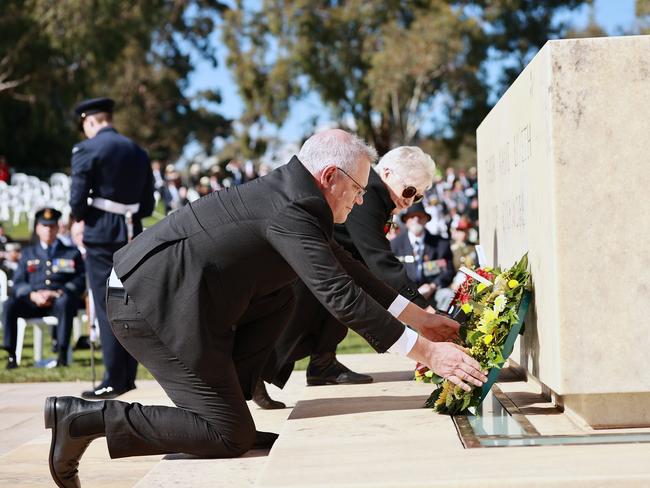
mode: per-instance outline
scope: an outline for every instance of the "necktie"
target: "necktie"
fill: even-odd
[[[416,272],[417,280],[421,282],[423,274],[422,257],[423,247],[420,241],[415,241],[413,244],[413,249],[414,255],[416,262]]]

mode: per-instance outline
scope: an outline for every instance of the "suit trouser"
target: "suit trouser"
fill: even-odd
[[[246,313],[237,324],[231,352],[214,351],[214,367],[220,374],[209,381],[190,367],[186,358],[177,357],[161,340],[139,311],[133,298],[121,296],[110,289],[108,295],[108,311],[115,335],[129,352],[149,370],[178,408],[162,406],[145,406],[138,403],[131,404],[119,401],[105,401],[104,418],[108,448],[112,458],[140,455],[176,453],[181,452],[202,457],[234,457],[242,454],[251,448],[255,440],[255,426],[245,400],[250,394],[279,334],[289,317],[294,304],[291,288],[287,287],[273,296],[251,305]]]
[[[47,316],[54,316],[59,320],[56,328],[58,349],[66,355],[70,344],[73,321],[81,304],[81,300],[75,296],[65,293],[62,296],[55,299],[50,307],[42,308],[37,306],[26,296],[17,298],[15,297],[9,298],[4,304],[3,310],[4,338],[5,347],[10,353],[15,355],[17,342],[17,319],[21,317],[24,318],[35,318]]]
[[[348,327],[338,321],[325,309],[309,290],[303,282],[299,281],[292,286],[296,297],[296,307],[288,323],[277,341],[274,351],[264,369],[263,377],[267,382],[272,383],[280,388],[284,387],[290,376],[296,361],[308,356],[318,354],[334,354],[338,345],[347,335]]]
[[[106,293],[106,282],[113,266],[113,254],[126,243],[95,245],[87,244],[87,251],[85,263],[88,280],[92,293],[96,314],[101,336],[102,354],[105,371],[100,387],[110,386],[119,391],[133,388],[137,371],[137,362],[122,346],[115,337],[111,328],[107,315],[105,299]]]

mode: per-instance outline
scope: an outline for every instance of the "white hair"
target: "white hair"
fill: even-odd
[[[306,140],[299,151],[298,158],[311,174],[316,174],[327,166],[333,165],[349,172],[354,171],[361,160],[367,161],[372,164],[377,160],[377,154],[375,149],[365,143],[361,138],[341,130],[328,130],[315,134]]]
[[[381,170],[385,169],[389,169],[408,184],[429,188],[432,184],[435,173],[435,163],[432,158],[418,147],[414,146],[402,146],[391,150],[384,155],[379,161],[376,167],[377,172],[381,175]]]

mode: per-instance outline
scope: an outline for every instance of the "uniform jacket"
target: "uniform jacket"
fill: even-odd
[[[153,186],[153,177],[148,157],[138,145],[111,127],[107,127],[100,130],[95,137],[86,140],[73,147],[72,160],[72,174],[70,204],[74,218],[85,222],[84,233],[84,242],[90,244],[102,244],[127,242],[127,230],[124,217],[89,206],[87,202],[88,197],[100,197],[124,204],[140,203],[140,209],[133,217],[135,235],[142,231],[141,219],[152,214],[154,205]]]
[[[396,257],[384,232],[384,227],[395,207],[388,190],[378,174],[371,169],[363,204],[355,206],[344,224],[335,225],[334,236],[337,241],[356,258],[367,265],[371,271],[406,298],[423,308],[428,306],[426,299],[417,292],[418,285],[409,277],[403,265]]]
[[[310,174],[295,156],[289,163],[256,180],[207,195],[171,214],[118,251],[114,257],[115,270],[136,307],[161,339],[175,354],[207,379],[223,373],[218,357],[231,358],[237,328],[244,313],[256,304],[270,299],[281,290],[285,290],[299,277],[333,316],[359,333],[378,352],[385,352],[403,334],[404,326],[386,311],[398,293],[378,279],[332,239],[333,221],[331,210]],[[111,317],[114,322],[121,317]]]
[[[453,264],[453,255],[450,246],[449,240],[431,234],[425,230],[423,260],[423,275],[421,280],[417,280],[417,264],[415,260],[413,249],[409,239],[408,232],[404,231],[391,241],[391,247],[398,260],[403,262],[409,277],[420,285],[427,283],[435,283],[438,288],[444,288],[449,286],[454,278],[455,272]]]
[[[53,255],[49,256],[46,250],[41,247],[40,243],[24,248],[17,268],[13,276],[14,288],[14,296],[23,297],[34,291],[44,289],[57,290],[61,289],[80,298],[85,290],[85,272],[84,263],[78,248],[65,246],[62,242],[57,240],[54,245]]]

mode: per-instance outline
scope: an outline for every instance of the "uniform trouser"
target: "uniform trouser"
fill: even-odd
[[[338,345],[347,336],[348,328],[333,317],[318,301],[302,281],[298,281],[292,286],[296,297],[296,306],[293,314],[278,340],[271,356],[264,369],[263,376],[264,380],[281,388],[286,384],[293,370],[295,362],[307,356],[319,354],[334,354]]]
[[[177,453],[181,452],[202,457],[235,457],[249,450],[255,441],[255,425],[244,399],[248,398],[281,330],[288,320],[294,304],[291,288],[287,287],[272,296],[252,304],[237,325],[231,351],[213,351],[214,367],[209,378],[187,365],[192,361],[177,356],[160,339],[145,318],[137,313],[137,303],[131,298],[110,289],[108,296],[108,311],[115,335],[133,356],[137,358],[152,374],[178,408],[162,406],[147,406],[116,401],[105,401],[104,419],[108,448],[112,458],[142,455]],[[182,326],[184,324],[162,324],[162,327]]]
[[[17,338],[17,318],[35,318],[47,316],[55,316],[58,322],[56,330],[59,351],[66,355],[69,347],[73,321],[81,304],[80,299],[65,292],[63,295],[55,299],[50,307],[44,308],[37,307],[29,298],[29,296],[9,298],[3,305],[4,342],[5,348],[14,356],[16,352]]]
[[[89,285],[91,289],[101,337],[103,363],[105,367],[105,373],[100,387],[110,386],[119,391],[133,388],[137,371],[137,362],[122,346],[115,337],[112,330],[107,316],[105,299],[106,295],[106,282],[113,266],[113,254],[126,243],[95,245],[86,244],[87,251],[85,264]]]

